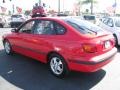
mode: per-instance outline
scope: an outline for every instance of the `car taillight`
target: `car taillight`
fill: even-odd
[[[83,50],[88,53],[93,53],[97,52],[97,47],[95,45],[87,44],[83,44]]]

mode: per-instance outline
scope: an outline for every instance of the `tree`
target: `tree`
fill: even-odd
[[[93,14],[93,4],[98,2],[95,0],[78,0],[78,3],[79,5],[90,4],[91,14]]]
[[[3,3],[5,3],[5,0],[3,0]],[[8,0],[11,1],[13,0]]]

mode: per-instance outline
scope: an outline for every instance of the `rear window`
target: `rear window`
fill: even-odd
[[[12,18],[18,18],[22,17],[22,15],[12,15]]]
[[[97,34],[98,32],[102,32],[103,30],[99,27],[89,22],[83,20],[77,19],[68,19],[70,20],[65,20],[66,22],[78,31],[83,34]]]
[[[95,16],[83,16],[85,20],[95,20]]]

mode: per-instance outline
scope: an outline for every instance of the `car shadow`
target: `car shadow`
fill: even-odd
[[[106,74],[107,73],[103,70],[98,71],[93,73],[87,73],[75,72],[71,72],[70,75],[63,79],[59,79],[53,76],[49,71],[46,64],[41,63],[38,61],[34,60],[30,58],[28,58],[18,54],[11,55],[6,55],[4,51],[0,51],[0,76],[1,76],[7,81],[15,86],[16,86],[22,89],[29,90],[67,90],[88,90],[95,86],[97,84],[103,79]]]

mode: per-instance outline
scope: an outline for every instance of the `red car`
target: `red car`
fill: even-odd
[[[24,55],[38,60],[44,63],[49,64],[49,68],[54,75],[60,78],[62,78],[66,75],[67,75],[69,71],[75,71],[90,72],[94,72],[100,69],[105,65],[109,63],[113,58],[117,51],[117,50],[114,46],[115,44],[113,35],[110,33],[106,32],[100,28],[91,23],[77,19],[71,18],[55,18],[43,17],[41,18],[34,18],[30,20],[27,21],[23,24],[17,29],[13,29],[11,34],[4,35],[3,38],[3,43],[7,54],[11,54],[14,52],[16,52]]]

